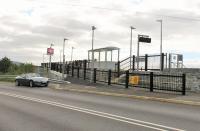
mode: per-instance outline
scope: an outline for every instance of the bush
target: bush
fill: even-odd
[[[7,73],[8,72],[10,67],[12,63],[13,62],[9,61],[11,60],[6,57],[5,57],[1,59],[0,62],[0,72],[5,73]]]
[[[30,63],[21,64],[17,65],[11,62],[9,58],[5,57],[1,59],[0,62],[0,73],[1,75],[5,74],[9,74],[16,75],[24,73],[31,73],[35,71],[35,69],[34,65],[33,65]]]

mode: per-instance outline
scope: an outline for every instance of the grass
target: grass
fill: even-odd
[[[0,81],[3,82],[15,82],[15,77],[9,77],[5,75],[6,76],[0,76]]]

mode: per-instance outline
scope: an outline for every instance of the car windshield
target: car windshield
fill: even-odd
[[[26,75],[28,77],[40,77],[40,75],[36,73],[31,73]]]

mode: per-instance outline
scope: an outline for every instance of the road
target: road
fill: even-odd
[[[4,84],[0,84],[0,131],[175,131],[181,130],[196,131],[200,130],[200,107],[177,104],[166,103],[151,101],[137,100],[133,99],[116,97],[74,92],[52,90],[48,88],[38,88],[16,87],[11,84]]]

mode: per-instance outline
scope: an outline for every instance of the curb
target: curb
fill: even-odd
[[[177,104],[181,104],[195,106],[200,106],[200,102],[188,101],[180,100],[172,99],[168,99],[156,97],[141,96],[135,95],[131,95],[116,93],[105,92],[97,91],[82,90],[76,89],[71,89],[56,87],[50,87],[53,89],[58,90],[62,90],[75,92],[86,93],[101,95],[110,96],[122,97],[127,98],[137,99],[144,100],[149,100],[161,102],[172,103]]]

